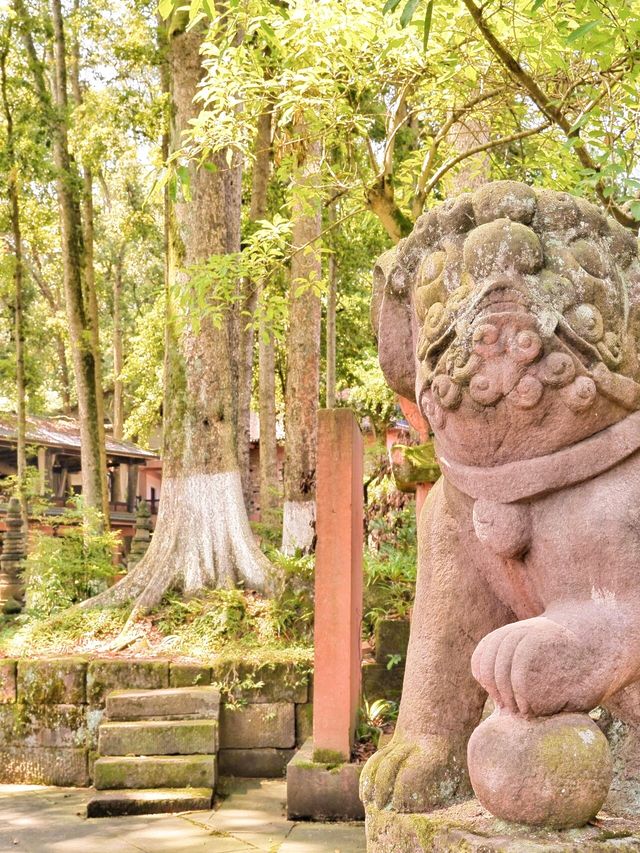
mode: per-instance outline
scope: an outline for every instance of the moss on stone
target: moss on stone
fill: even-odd
[[[327,769],[336,768],[346,763],[344,755],[338,751],[327,749],[314,749],[313,754],[313,761],[317,764],[322,764],[327,766]]]

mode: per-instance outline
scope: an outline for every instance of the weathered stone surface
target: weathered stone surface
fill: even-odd
[[[394,666],[389,669],[386,664],[365,660],[362,664],[362,693],[370,701],[378,699],[399,700],[401,696],[405,669],[402,663]]]
[[[238,748],[243,749],[273,747],[282,749],[291,748],[295,745],[295,706],[291,703],[262,703],[246,705],[236,708],[222,707],[220,723],[220,739],[221,749]]]
[[[170,756],[135,756],[101,757],[96,760],[93,766],[93,778],[96,789],[158,788],[215,787],[215,770],[216,760],[214,755],[174,755]]]
[[[169,686],[169,664],[167,660],[152,659],[148,660],[138,659],[127,660],[105,659],[91,661],[88,667],[87,676],[87,700],[91,705],[104,706],[107,694],[113,690],[138,688],[145,689],[152,689],[165,688]]]
[[[313,703],[309,702],[295,706],[296,746],[301,746],[312,736],[313,722]]]
[[[167,717],[219,719],[220,693],[215,688],[208,686],[197,687],[168,688],[153,690],[137,690],[115,691],[108,694],[106,701],[106,715],[109,720],[125,720],[154,719]]]
[[[295,753],[295,749],[255,748],[253,749],[221,749],[218,754],[219,770],[221,775],[249,778],[279,778],[284,777],[287,766]]]
[[[382,619],[377,622],[375,630],[375,658],[377,663],[386,666],[389,662],[390,658],[400,655],[403,661],[406,657],[409,637],[410,624],[408,620],[398,620]]]
[[[309,674],[306,668],[284,663],[269,663],[258,666],[241,664],[230,665],[228,662],[214,663],[211,673],[211,683],[219,686],[236,701],[252,704],[282,702],[305,703],[308,698],[308,686]]]
[[[16,688],[17,664],[15,660],[4,659],[0,661],[0,704],[7,703],[13,703],[16,699]]]
[[[482,853],[637,853],[640,849],[640,826],[639,822],[609,817],[603,813],[599,813],[597,825],[576,829],[557,831],[529,828],[506,823],[495,818],[475,800],[426,814],[401,814],[391,811],[368,808],[366,817],[367,849],[379,853]]]
[[[363,764],[344,763],[334,767],[319,763],[313,761],[313,742],[309,738],[304,745],[294,756],[287,766],[287,814],[289,819],[336,820],[362,820],[364,816],[364,808],[359,796],[359,780]]]
[[[22,746],[2,746],[0,750],[0,784],[41,784],[61,786],[74,786],[83,787],[89,784],[86,749],[37,747],[29,748]]]
[[[129,755],[163,755],[214,754],[217,749],[217,723],[209,720],[195,720],[183,721],[179,720],[157,721],[150,720],[138,722],[104,722],[100,725],[98,747],[100,754],[106,756]]]
[[[637,726],[630,725],[603,708],[598,708],[593,715],[597,724],[607,738],[612,754],[614,777],[603,809],[612,814],[623,817],[640,817],[640,786],[638,781],[640,777],[640,732]]]
[[[86,746],[91,750],[97,750],[99,727],[104,718],[105,714],[104,708],[92,706],[88,706],[86,710]]]
[[[558,829],[583,826],[595,816],[605,801],[612,777],[612,761],[605,736],[586,714],[561,714],[549,717],[527,719],[502,712],[495,712],[473,732],[468,745],[468,760],[472,785],[480,801],[496,816],[506,820]]]
[[[0,744],[9,746],[21,744],[27,748],[38,747],[85,747],[87,739],[86,726],[86,706],[78,705],[46,705],[28,706],[21,703],[16,704],[0,709]]]
[[[20,700],[29,705],[64,704],[83,704],[86,700],[85,686],[87,670],[87,661],[81,658],[70,657],[55,659],[24,659],[19,661],[17,667],[17,690]]]
[[[529,721],[541,719],[547,732],[564,725],[561,713],[584,714],[604,702],[626,707],[622,719],[640,732],[640,594],[636,580],[640,556],[640,269],[637,240],[592,204],[568,195],[499,182],[436,207],[419,220],[412,235],[382,257],[374,273],[373,317],[382,369],[396,392],[415,401],[430,424],[443,477],[430,492],[419,522],[419,572],[400,715],[393,741],[370,760],[362,775],[363,792],[372,808],[407,813],[431,811],[467,794],[466,743],[480,720],[486,691],[496,703],[497,716],[483,723],[469,749],[469,768],[480,799],[498,813],[523,821],[583,822],[597,805],[609,768],[602,740],[587,726],[578,752],[561,748],[570,738],[556,730],[556,750],[532,748]],[[496,745],[478,748],[498,719],[502,728],[500,772],[491,777]],[[591,802],[570,815],[562,796],[564,776],[566,792],[593,789]],[[535,812],[541,792],[546,803],[542,818]],[[552,779],[560,795],[549,795],[544,783]],[[517,779],[519,803],[513,799]]]
[[[167,789],[99,791],[87,803],[87,817],[94,818],[127,815],[157,814],[211,809],[213,790],[206,788],[190,788],[182,789],[171,788]]]
[[[211,684],[211,667],[194,664],[175,663],[171,661],[169,672],[169,683],[171,687],[205,686]]]

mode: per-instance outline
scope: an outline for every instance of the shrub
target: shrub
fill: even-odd
[[[46,521],[55,527],[52,535],[37,531],[32,536],[24,570],[27,609],[36,616],[45,617],[62,610],[95,594],[105,587],[108,579],[114,575],[113,555],[119,541],[119,535],[113,532],[95,533],[95,518],[84,518],[82,511],[77,507],[66,510],[52,522],[48,517]]]

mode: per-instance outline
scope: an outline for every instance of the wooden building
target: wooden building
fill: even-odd
[[[69,417],[46,417],[30,416],[27,420],[26,439],[29,465],[37,467],[39,477],[38,492],[49,500],[52,510],[63,507],[71,495],[82,493],[81,474],[80,433],[77,420]],[[131,525],[137,501],[141,496],[149,500],[152,513],[156,514],[159,497],[159,478],[157,472],[159,461],[156,454],[127,441],[114,439],[107,435],[106,446],[109,477],[111,518],[113,527],[127,527]],[[16,416],[8,414],[0,414],[0,481],[17,472],[17,439]]]

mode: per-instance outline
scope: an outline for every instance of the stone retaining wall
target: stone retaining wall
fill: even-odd
[[[217,664],[211,667],[153,659],[90,659],[70,658],[0,660],[0,783],[48,784],[66,786],[90,786],[97,745],[97,729],[103,717],[106,693],[116,689],[222,684],[223,694],[233,697],[221,712],[219,767],[221,774],[245,776],[282,776],[295,749],[311,735],[311,707],[308,674],[303,668],[284,664],[264,665],[257,669],[243,665]]]

